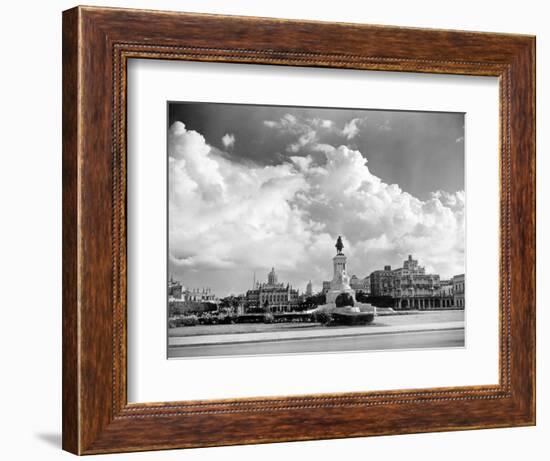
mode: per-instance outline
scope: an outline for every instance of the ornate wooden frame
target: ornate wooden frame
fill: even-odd
[[[362,436],[529,425],[535,424],[535,38],[531,36],[418,29],[392,27],[86,7],[79,7],[63,12],[63,449],[82,454]],[[130,404],[126,403],[126,164],[126,65],[129,58],[211,61],[455,74],[499,76],[500,84],[500,158],[501,172],[500,221],[500,382],[497,386],[447,388],[262,398]]]

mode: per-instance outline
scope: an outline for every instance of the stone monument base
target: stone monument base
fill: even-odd
[[[336,307],[334,303],[321,305],[311,312],[314,313],[324,313],[331,314],[333,320],[328,324],[351,325],[363,325],[371,323],[376,318],[376,307],[371,305],[372,304],[356,302],[354,306]]]
[[[350,288],[340,288],[342,289],[331,290],[327,292],[326,297],[326,303],[329,304],[333,304],[336,308],[335,302],[336,298],[341,294],[349,294],[355,302],[355,290],[354,290]]]
[[[376,315],[376,307],[368,303],[355,302],[355,306],[336,307],[335,303],[320,305],[315,309],[311,312],[313,313],[318,312],[335,313],[370,313]]]

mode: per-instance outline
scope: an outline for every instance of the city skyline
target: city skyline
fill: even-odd
[[[248,290],[257,288],[260,285],[269,283],[269,274],[274,271],[280,275],[276,267],[272,266],[270,270],[265,267],[264,273],[260,274],[254,273],[252,276],[252,283],[240,292],[230,293],[217,297],[221,298],[231,296],[244,296]],[[288,284],[291,288],[295,289],[301,294],[305,294],[310,283],[313,294],[318,294],[323,292],[323,285],[327,280],[316,281],[312,279],[308,279],[304,288],[294,285],[286,280],[283,275],[280,279],[284,285]],[[169,274],[169,283],[178,282],[186,289],[192,292],[201,292],[201,290],[208,289],[217,295],[215,288],[209,285],[195,286],[187,285],[184,280],[174,278],[172,274]],[[374,272],[382,270],[385,267],[390,266],[393,272],[402,268],[403,264],[399,266],[383,265],[378,269],[365,275],[354,273],[349,274],[352,277],[357,277],[358,280],[364,280],[371,277]],[[455,277],[465,275],[463,274],[454,274],[446,278],[444,277],[439,278],[442,281],[451,281]],[[405,259],[402,263],[406,263]],[[266,276],[264,278],[262,274]]]
[[[428,270],[446,279],[464,272],[464,120],[463,114],[184,103],[170,103],[168,124],[169,187],[169,272],[188,286],[210,286],[221,296],[243,293],[252,286],[254,272],[260,280],[274,265],[281,278],[302,291],[311,279],[317,292],[332,273],[329,262],[334,239],[341,234],[346,244],[345,252],[350,262],[350,274],[362,278],[386,265],[397,267],[413,252]]]

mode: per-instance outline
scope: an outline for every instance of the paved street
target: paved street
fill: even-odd
[[[222,344],[176,347],[169,347],[169,358],[188,357],[201,357],[245,355],[332,352],[401,349],[459,347],[464,347],[464,328],[455,328],[439,330],[374,334],[324,338],[314,338],[278,341],[266,341],[235,344]]]

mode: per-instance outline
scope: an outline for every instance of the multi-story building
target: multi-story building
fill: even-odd
[[[391,269],[391,266],[385,265],[383,270],[377,270],[371,273],[369,277],[371,287],[370,292],[371,296],[393,296],[394,292],[395,276]]]
[[[191,290],[186,290],[184,293],[187,301],[202,302],[207,302],[216,301],[217,298],[210,288],[206,287],[204,288],[195,288]]]
[[[454,304],[453,285],[452,280],[440,280],[440,288],[441,308],[453,308]]]
[[[464,309],[465,305],[465,278],[464,274],[453,276],[452,281],[453,291],[454,307]]]
[[[360,278],[354,275],[350,279],[350,286],[357,294],[361,293],[368,296],[371,292],[370,276],[364,277],[365,278]]]
[[[277,275],[273,267],[271,271],[268,275],[268,279],[267,283],[257,283],[253,289],[246,292],[246,301],[249,309],[263,309],[272,312],[289,312],[299,307],[299,295],[297,290],[292,288],[289,284],[279,283]]]
[[[322,284],[322,293],[326,295],[330,290],[331,288],[331,282],[329,281],[323,281]]]
[[[419,310],[459,307],[456,303],[454,292],[454,284],[449,281],[441,281],[439,274],[427,274],[424,267],[420,266],[417,261],[410,256],[405,260],[402,267],[392,270],[390,266],[385,266],[384,270],[375,271],[370,275],[371,287],[371,296],[383,296],[393,298],[393,307],[397,309],[421,309]]]
[[[402,267],[393,271],[395,277],[394,294],[394,307],[399,308],[429,309],[430,308],[439,307],[440,302],[436,301],[439,295],[440,283],[439,275],[433,274],[426,274],[424,267],[418,265],[418,260],[413,259],[411,255],[405,260]]]
[[[219,301],[219,300],[209,287],[201,288],[186,289],[181,282],[175,280],[171,277],[168,283],[168,302],[170,308],[176,308],[181,311],[198,311],[215,309]]]

